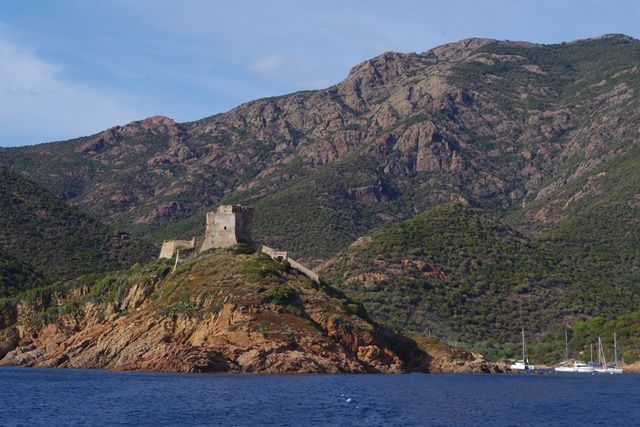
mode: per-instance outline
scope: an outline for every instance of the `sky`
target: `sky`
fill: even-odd
[[[640,39],[640,0],[398,0],[388,1],[366,0],[340,1],[272,0],[268,1],[164,0],[0,0],[0,146],[18,146],[79,137],[154,115],[164,115],[181,122],[195,120],[228,110],[238,105],[257,98],[331,86],[343,80],[354,65],[386,51],[423,52],[439,45],[470,37],[480,37],[550,43],[574,40],[610,33],[623,33]]]

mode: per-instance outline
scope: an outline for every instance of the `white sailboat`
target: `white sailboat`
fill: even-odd
[[[572,366],[569,366],[568,338],[567,330],[565,331],[565,359],[563,363],[559,366],[553,369],[554,371],[559,372],[584,373],[594,373],[595,369],[592,364],[588,364],[574,359]]]
[[[623,362],[619,357],[617,347],[617,339],[615,331],[614,333],[614,355],[615,359],[614,362],[614,366],[615,367],[611,368],[610,373],[623,373],[623,368],[622,366]]]
[[[614,364],[612,365],[607,364],[604,351],[600,337],[598,337],[598,367],[595,368],[595,371],[599,373],[605,373],[616,374],[623,373],[623,370],[618,359],[617,346],[617,338],[614,332]]]
[[[529,363],[526,353],[526,346],[525,341],[524,328],[522,328],[522,360],[518,360],[513,364],[509,368],[516,371],[531,371],[535,370],[535,366]]]

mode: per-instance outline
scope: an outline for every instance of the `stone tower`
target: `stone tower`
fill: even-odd
[[[200,250],[203,251],[212,248],[226,248],[234,245],[240,242],[251,243],[251,232],[252,208],[236,205],[222,205],[214,212],[208,212],[206,216],[206,229],[203,243]]]

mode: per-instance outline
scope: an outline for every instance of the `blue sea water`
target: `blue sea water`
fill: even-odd
[[[420,374],[398,375],[322,375],[288,376],[179,374],[50,369],[0,368],[0,424],[9,426],[60,425],[158,426],[199,425],[234,426],[302,426],[317,425],[340,426],[448,426],[603,425],[640,426],[640,375],[428,375]]]

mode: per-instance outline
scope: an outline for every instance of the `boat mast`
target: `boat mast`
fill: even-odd
[[[599,358],[599,362],[600,366],[606,368],[606,360],[603,347],[602,346],[601,337],[598,337],[598,342]]]
[[[524,328],[522,328],[522,359],[524,363],[528,363],[526,362],[525,347],[525,341],[524,332]]]
[[[568,365],[569,358],[568,343],[568,332],[569,331],[565,330],[565,361]]]
[[[618,362],[617,343],[617,339],[615,331],[613,335],[614,339],[614,362],[616,367],[618,367]]]
[[[598,337],[598,365],[602,366],[601,349],[600,337]]]
[[[593,365],[593,343],[590,343],[590,364]]]

